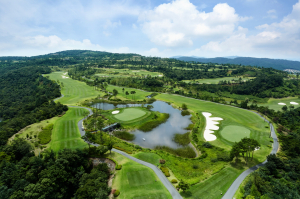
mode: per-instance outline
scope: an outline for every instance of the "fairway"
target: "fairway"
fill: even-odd
[[[172,199],[171,195],[156,175],[153,170],[149,168],[131,160],[119,154],[113,152],[109,157],[112,158],[118,162],[118,164],[122,164],[122,169],[117,172],[112,185],[112,189],[116,189],[120,190],[120,194],[117,199],[127,199],[131,198],[142,199],[142,198],[155,199],[159,198],[164,199]]]
[[[81,138],[81,137],[77,124],[84,116],[84,113],[88,111],[87,110],[80,108],[70,108],[69,106],[69,109],[65,115],[64,115],[55,122],[54,127],[52,133],[52,138],[50,144],[50,148],[55,151],[66,148],[74,149],[79,148],[83,148],[87,146],[87,145]]]
[[[115,118],[121,121],[130,121],[141,117],[145,115],[146,113],[145,111],[139,108],[126,108],[128,109],[123,109],[123,111],[119,113],[114,116]]]
[[[159,164],[159,160],[162,159],[159,155],[152,153],[139,153],[135,155],[132,155],[137,158],[146,162],[148,162],[152,164],[157,165]]]
[[[226,126],[225,128],[221,130],[221,136],[227,140],[233,142],[238,142],[243,138],[247,137],[250,138],[250,130],[244,127],[240,126],[230,125],[231,126]]]
[[[299,105],[293,105],[296,108],[300,107],[300,103],[300,99],[296,97],[287,97],[289,98],[284,98],[278,99],[270,98],[268,101],[268,103],[260,104],[257,105],[260,106],[268,106],[270,110],[271,109],[272,109],[276,111],[282,111],[282,109],[283,105],[279,105],[278,103],[285,103],[288,108],[291,105],[290,102],[295,102],[299,104]]]
[[[151,94],[151,92],[148,92],[132,88],[120,87],[111,85],[108,85],[107,90],[108,91],[113,92],[113,89],[116,89],[118,91],[118,95],[116,97],[121,99],[124,100],[132,100],[141,101],[147,98],[145,97]],[[137,93],[133,94],[130,94],[131,91],[135,91]],[[126,95],[126,91],[128,91],[129,95]],[[122,89],[124,88],[124,92]]]
[[[51,80],[58,81],[64,84],[63,85],[61,92],[64,96],[63,98],[57,100],[56,102],[61,102],[62,104],[69,105],[76,105],[76,103],[78,103],[87,99],[90,99],[95,97],[99,95],[101,93],[100,92],[93,89],[93,87],[86,85],[86,83],[71,79],[72,78],[65,78],[61,77],[64,76],[64,72],[54,72],[52,73],[44,76],[49,76]]]
[[[209,179],[201,183],[196,184],[186,191],[186,193],[181,193],[181,194],[184,198],[195,199],[200,199],[198,198],[205,199],[217,199],[222,198],[225,193],[232,183],[239,175],[241,171],[231,168],[226,168],[221,171],[213,176]]]
[[[105,71],[97,74],[95,75],[98,76],[103,77],[107,76],[112,77],[141,77],[148,76],[155,77],[159,77],[163,76],[163,74],[158,72],[152,72],[144,70],[138,70],[122,69],[108,68],[104,68]],[[101,70],[103,70],[102,68]]]

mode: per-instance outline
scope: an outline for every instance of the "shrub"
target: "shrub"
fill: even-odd
[[[122,148],[115,146],[113,146],[113,148],[123,151],[129,154],[133,154],[132,153],[131,151],[128,151]]]
[[[193,169],[198,169],[199,167],[199,166],[195,164],[191,167],[193,167]]]
[[[187,110],[187,106],[184,102],[182,105],[182,110]]]
[[[209,142],[205,142],[204,144],[203,142],[203,146],[206,148],[212,148],[213,147]]]
[[[189,144],[190,143],[189,132],[188,132],[184,134],[175,134],[173,140],[173,141],[182,146],[185,146]]]
[[[190,115],[190,112],[187,110],[183,110],[181,113],[182,116]]]
[[[167,167],[161,166],[160,168],[162,172],[163,172],[166,177],[170,177],[170,175],[169,171]]]
[[[46,144],[50,142],[51,141],[51,137],[53,126],[53,124],[50,124],[48,125],[42,129],[43,130],[39,133],[38,137],[40,141],[41,144]]]
[[[119,190],[115,190],[114,195],[113,193],[114,197],[118,197],[120,195],[120,191]]]
[[[161,117],[156,118],[153,120],[145,123],[141,125],[138,129],[145,132],[149,132],[150,131],[154,128],[155,128],[161,124],[165,122],[166,122],[169,117],[169,114],[165,113],[161,113],[160,116]]]
[[[117,165],[116,168],[116,170],[121,170],[122,169],[122,165]]]
[[[165,164],[166,161],[164,159],[160,159],[159,162],[161,164]]]
[[[174,184],[178,182],[176,179],[172,179],[171,182]]]
[[[196,157],[196,153],[195,152],[192,148],[188,146],[180,148],[174,149],[167,146],[156,146],[155,149],[158,150],[162,150],[172,154],[175,155],[188,158],[194,158]]]

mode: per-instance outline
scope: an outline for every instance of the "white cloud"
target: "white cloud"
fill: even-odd
[[[152,10],[144,12],[139,16],[139,22],[140,22],[144,33],[149,37],[151,41],[159,45],[171,47],[189,46],[193,45],[193,40],[201,38],[218,38],[227,36],[233,33],[239,21],[243,21],[249,19],[238,16],[235,12],[235,9],[225,3],[216,5],[213,9],[213,11],[208,13],[204,12],[199,12],[196,7],[188,0],[175,0],[170,3],[162,4]]]
[[[190,54],[194,54],[198,56],[208,56],[212,54],[215,56],[227,56],[231,55],[250,56],[262,57],[279,58],[285,58],[290,59],[299,57],[300,55],[300,1],[294,5],[291,14],[284,17],[282,21],[278,23],[266,24],[257,27],[258,30],[262,30],[257,34],[248,36],[246,31],[241,28],[237,31],[231,36],[224,40],[214,41],[210,42],[191,52]]]
[[[277,18],[277,14],[276,10],[272,9],[273,10],[269,10],[268,9],[266,18],[276,19]]]

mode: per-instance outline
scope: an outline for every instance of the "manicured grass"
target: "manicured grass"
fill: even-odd
[[[229,141],[234,142],[238,142],[243,138],[248,137],[249,139],[250,135],[250,130],[242,126],[241,126],[229,125],[231,126],[226,126],[220,133],[222,137]]]
[[[146,115],[146,111],[143,110],[139,108],[126,108],[128,109],[123,109],[122,112],[119,113],[114,116],[117,119],[123,121],[130,121],[141,117],[145,115]]]
[[[121,99],[124,100],[131,100],[142,101],[147,98],[145,97],[151,94],[151,92],[142,91],[137,89],[132,88],[128,88],[124,87],[124,92],[122,91],[123,87],[113,86],[114,85],[109,85],[106,90],[112,92],[114,88],[115,89],[118,91],[118,95],[116,97]],[[130,91],[135,91],[136,93],[134,95],[130,94]],[[126,91],[128,91],[129,95],[126,95]]]
[[[204,84],[202,83],[209,84],[217,84],[221,81],[227,81],[227,82],[229,81],[234,83],[235,82],[231,80],[239,80],[240,77],[224,77],[222,78],[206,79],[189,80],[184,80],[184,82],[189,83],[189,82],[192,83],[197,83]],[[247,78],[241,77],[242,81],[246,81],[252,79],[254,78],[252,77],[245,77]]]
[[[65,115],[58,119],[54,125],[54,127],[52,133],[52,139],[50,143],[50,148],[54,150],[55,151],[66,148],[74,149],[87,147],[87,143],[84,142],[81,138],[81,137],[77,124],[84,116],[84,113],[88,111],[87,110],[80,108],[70,108],[69,106],[69,110],[68,110]]]
[[[119,77],[139,77],[149,75],[153,77],[157,77],[161,75],[161,76],[163,75],[162,73],[146,71],[147,70],[138,70],[122,69],[106,68],[105,71],[100,74],[96,74],[96,76],[102,76]]]
[[[157,165],[159,164],[159,160],[162,159],[159,155],[152,153],[147,153],[141,152],[143,153],[140,153],[133,155],[135,157],[146,162],[148,162],[152,164]]]
[[[205,199],[217,199],[222,198],[225,193],[232,183],[238,176],[238,175],[242,172],[238,170],[233,168],[225,168],[213,176],[209,179],[201,183],[199,183],[193,186],[188,190],[185,193],[181,192],[181,194],[184,198],[195,199],[200,199],[198,198]]]
[[[45,75],[49,76],[51,80],[55,80],[56,81],[58,80],[63,83],[64,86],[61,91],[64,96],[64,97],[56,101],[63,103],[61,104],[70,105],[75,105],[80,102],[85,100],[93,98],[99,95],[101,93],[100,92],[93,89],[93,87],[86,85],[86,83],[71,79],[72,78],[62,78],[64,72],[54,72],[49,75]],[[69,75],[64,75],[67,76]]]
[[[287,97],[289,98],[284,98],[278,99],[270,98],[267,103],[259,104],[257,105],[260,106],[267,106],[271,109],[278,111],[282,111],[282,109],[283,105],[279,105],[278,103],[285,103],[288,107],[293,104],[290,104],[290,102],[295,102],[299,104],[299,105],[292,105],[296,108],[300,107],[300,100],[298,97]]]
[[[172,197],[168,191],[160,181],[159,179],[151,169],[135,162],[127,158],[116,153],[112,153],[112,154],[108,156],[112,158],[122,165],[122,169],[116,172],[116,176],[113,181],[112,188],[120,190],[120,194],[118,198],[120,199],[137,198],[156,198],[171,199]]]

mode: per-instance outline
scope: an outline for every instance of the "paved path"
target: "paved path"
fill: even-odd
[[[238,189],[240,185],[246,177],[254,171],[258,169],[259,167],[264,166],[267,161],[266,159],[264,162],[250,168],[242,173],[232,184],[225,194],[222,199],[232,199],[234,195]],[[257,114],[265,120],[265,122],[268,122],[270,126],[271,134],[272,139],[273,137],[273,148],[271,152],[271,154],[276,154],[278,150],[279,146],[278,139],[277,137],[273,126],[272,123],[270,123],[264,118],[259,114],[255,112]]]

